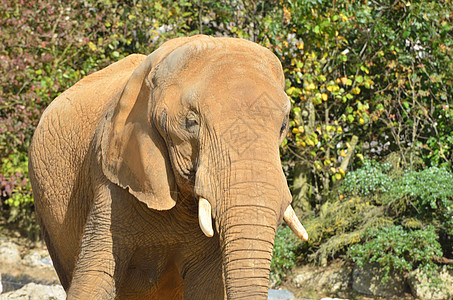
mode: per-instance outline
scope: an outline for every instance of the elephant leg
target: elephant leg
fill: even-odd
[[[41,233],[43,238],[45,242],[53,263],[53,265],[58,275],[61,284],[66,292],[69,288],[70,280],[70,273],[63,267],[63,263],[54,247],[55,243],[51,239],[46,227],[38,216],[38,222],[40,223]]]
[[[106,240],[110,232],[103,232],[98,229],[97,235],[85,235],[82,241],[82,247],[70,287],[68,293],[68,299],[115,299],[123,276],[126,271],[130,256],[116,249],[116,245],[113,244],[111,240]],[[91,231],[91,224],[87,226],[87,231]]]
[[[125,206],[124,201],[115,201],[114,196],[108,188],[103,188],[97,194],[96,199],[86,224],[81,244],[79,256],[70,287],[68,293],[68,299],[114,299],[117,295],[122,280],[127,270],[133,251],[133,247],[127,237],[134,232],[131,228],[124,228],[122,224],[128,224],[129,220],[125,217],[129,212]],[[120,216],[117,212],[123,212]]]

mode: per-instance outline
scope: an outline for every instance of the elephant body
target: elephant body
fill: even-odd
[[[170,40],[149,56],[131,55],[83,79],[55,99],[44,113],[35,132],[29,154],[29,167],[37,216],[58,276],[70,299],[208,299],[265,298],[275,230],[291,200],[278,158],[279,133],[263,142],[243,146],[237,139],[245,130],[234,131],[245,122],[246,132],[258,124],[268,134],[279,130],[289,107],[283,92],[284,83],[280,65],[269,51],[248,41],[195,36]],[[260,125],[262,111],[277,119],[275,125]],[[251,71],[265,71],[269,73],[249,79],[243,77],[250,65]],[[237,99],[248,99],[246,113],[235,109]],[[263,94],[269,98],[255,109],[254,104]],[[235,63],[238,54],[251,62]],[[225,75],[221,65],[236,69]],[[207,204],[207,217],[203,217],[201,203]],[[212,69],[209,65],[209,56],[218,65]],[[238,154],[232,151],[246,148]],[[274,95],[279,99],[268,102]],[[259,133],[254,140],[260,141]]]

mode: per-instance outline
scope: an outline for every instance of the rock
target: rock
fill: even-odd
[[[21,264],[32,267],[42,267],[53,268],[53,264],[51,259],[47,251],[45,250],[40,250],[36,251],[32,251],[25,255],[21,262]]]
[[[66,299],[66,294],[62,286],[58,285],[50,285],[52,286],[29,283],[20,289],[13,291],[0,295],[0,299],[17,299],[40,300],[57,300],[61,299],[62,300]]]
[[[25,285],[31,283],[38,283],[44,285],[51,285],[59,283],[57,276],[54,269],[49,268],[35,267],[30,267],[20,264],[4,264],[0,263],[0,282],[2,286],[2,293],[13,291],[21,288]]]
[[[350,267],[345,266],[337,267],[333,267],[329,266],[329,267],[319,270],[312,271],[308,269],[305,269],[300,273],[296,275],[292,278],[292,283],[297,287],[304,288],[308,287],[315,291],[321,291],[325,292],[329,294],[333,294],[339,291],[343,290],[347,290],[350,284],[352,271]]]
[[[295,299],[295,298],[294,294],[289,291],[285,290],[280,290],[270,289],[268,292],[268,300],[284,300]]]
[[[278,276],[274,274],[271,273],[269,279],[268,288],[271,289],[275,289],[279,284],[278,280]]]
[[[14,264],[18,263],[21,259],[19,247],[15,244],[11,242],[7,242],[3,241],[1,242],[0,243],[0,262],[5,263]]]
[[[15,281],[11,281],[8,275],[2,274],[0,274],[0,286],[1,284],[0,294],[15,290],[23,286],[22,284],[17,284],[17,282]]]
[[[384,277],[384,273],[381,267],[378,264],[374,263],[363,266],[363,267],[356,265],[353,271],[353,277],[352,286],[353,290],[359,293],[379,297],[387,297],[403,295],[407,287],[404,276],[394,272],[389,275],[389,279],[384,283],[382,283],[382,278]]]
[[[432,281],[423,275],[422,271],[418,269],[410,273],[407,280],[411,290],[412,295],[418,299],[442,300],[453,299],[453,270],[447,270],[445,266],[440,273],[438,278],[442,281],[438,287],[432,286]]]

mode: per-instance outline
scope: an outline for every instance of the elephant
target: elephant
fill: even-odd
[[[168,40],[150,55],[132,54],[82,79],[53,100],[44,112],[34,133],[29,152],[29,171],[38,222],[61,283],[70,299],[267,299],[273,245],[277,227],[283,219],[299,238],[306,241],[308,236],[290,205],[292,199],[281,165],[279,148],[287,133],[290,102],[284,90],[285,81],[280,61],[270,50],[250,41],[234,38],[197,35]]]

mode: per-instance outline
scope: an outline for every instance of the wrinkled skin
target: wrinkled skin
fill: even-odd
[[[284,79],[280,63],[270,51],[249,41],[233,39],[196,36],[170,40],[149,56],[132,55],[83,79],[53,101],[42,117],[34,136],[30,151],[30,171],[36,210],[45,240],[61,282],[70,299],[235,299],[267,299],[267,289],[274,237],[277,227],[292,200],[281,168],[279,146],[286,133],[290,104],[284,92]],[[202,196],[211,206],[214,236],[207,238],[198,225],[198,201]]]

